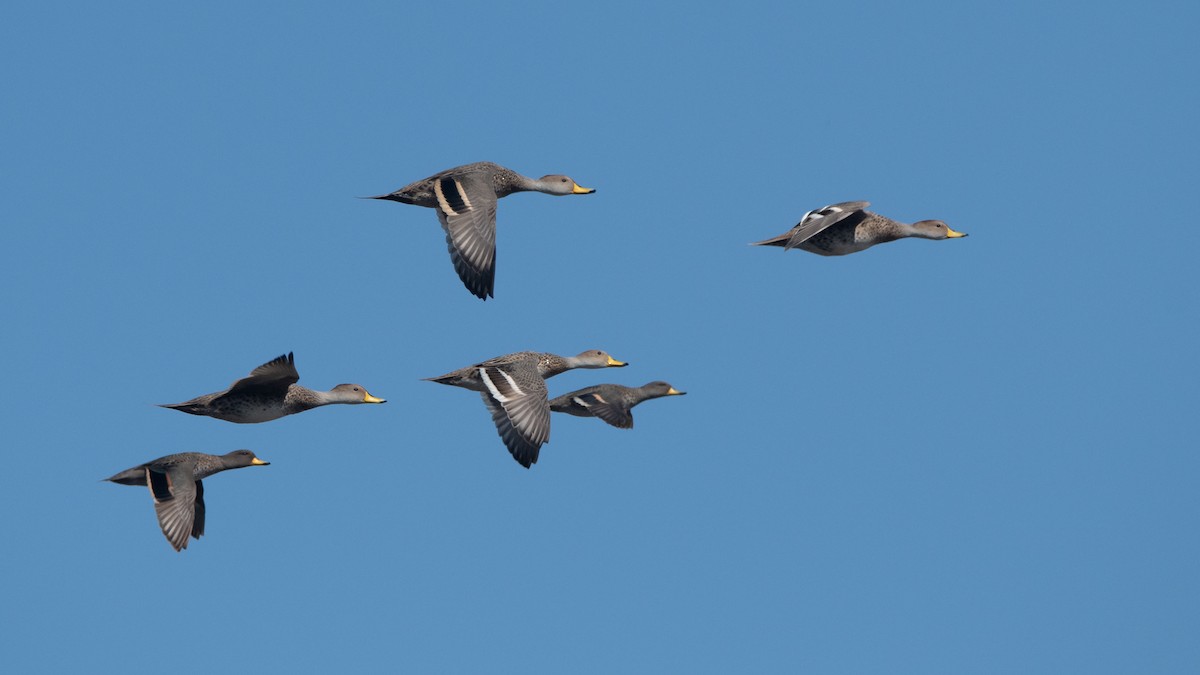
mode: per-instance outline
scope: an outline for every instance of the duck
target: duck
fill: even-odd
[[[549,406],[552,412],[564,413],[580,417],[596,417],[617,428],[628,429],[633,428],[634,422],[631,410],[640,403],[651,399],[669,396],[687,394],[664,381],[653,381],[639,387],[631,387],[615,384],[603,384],[591,386],[568,393],[551,400]]]
[[[158,521],[164,535],[176,552],[187,549],[189,536],[198,540],[205,532],[205,509],[202,479],[222,471],[251,466],[265,466],[271,463],[259,459],[251,450],[241,449],[223,455],[189,452],[167,455],[115,474],[104,480],[123,485],[148,486],[152,496]]]
[[[897,221],[865,210],[871,203],[864,201],[853,201],[830,205],[807,212],[791,230],[775,237],[751,244],[758,246],[778,246],[788,250],[795,248],[825,256],[838,256],[859,252],[878,244],[911,237],[939,240],[966,237],[966,233],[956,231],[940,220],[924,220],[909,224]]]
[[[159,405],[163,407],[195,415],[207,416],[235,423],[262,423],[329,404],[382,404],[387,400],[373,396],[359,384],[340,384],[328,391],[317,391],[298,385],[299,376],[295,366],[293,353],[289,352],[257,367],[247,377],[237,380],[227,390],[203,395],[181,403]]]
[[[533,179],[491,162],[478,162],[445,170],[389,193],[368,198],[433,208],[446,235],[447,245],[454,268],[466,288],[474,295],[484,301],[494,296],[494,285],[496,250],[496,216],[497,200],[517,192],[533,191],[559,196],[595,193],[595,189],[581,187],[568,176],[555,174]]]
[[[523,351],[500,356],[426,380],[480,392],[500,436],[515,461],[528,470],[537,461],[541,446],[549,441],[550,415],[546,379],[575,368],[590,368],[625,367],[627,363],[615,359],[602,350],[588,350],[577,355],[565,357],[550,353]]]

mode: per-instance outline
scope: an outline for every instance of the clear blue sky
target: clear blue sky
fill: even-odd
[[[9,7],[0,25],[3,210],[4,467],[0,660],[14,671],[124,672],[154,663],[180,672],[332,670],[438,672],[1188,673],[1200,672],[1196,416],[1198,64],[1195,3],[952,3],[920,1],[648,8],[645,3],[126,4],[120,7],[43,3]],[[476,394],[419,380],[522,348],[568,354],[599,347],[632,364],[623,370],[570,372],[550,381],[551,394],[600,382],[667,380],[690,395],[643,404],[632,432],[559,415],[538,466],[527,472],[509,458]],[[388,191],[447,167],[486,159],[533,176],[564,172],[598,193],[585,197],[512,196],[500,202],[496,300],[480,303],[455,278],[432,210],[355,198]],[[288,350],[308,386],[361,382],[388,405],[328,408],[261,425],[235,425],[153,407],[217,389]],[[98,480],[153,457],[188,450],[222,453],[246,446],[273,463],[207,480],[208,535],[177,555],[160,535],[147,492]],[[809,208],[859,198],[898,220],[943,219],[969,239],[897,242],[842,259],[746,246],[787,229]]]

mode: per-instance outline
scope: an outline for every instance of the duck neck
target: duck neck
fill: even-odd
[[[644,388],[630,389],[629,395],[634,405],[650,399],[659,397],[665,394],[661,394],[653,393]]]
[[[577,357],[563,357],[553,356],[547,359],[541,369],[543,378],[550,377],[581,366],[582,365]]]
[[[498,175],[493,185],[498,198],[506,196],[517,192],[528,191],[537,191],[544,192],[543,187],[539,181],[511,171],[502,178]]]
[[[332,399],[332,392],[316,391],[293,383],[289,388],[286,398],[286,407],[290,414],[303,411],[326,404],[337,402]]]
[[[913,236],[917,233],[911,224],[889,220],[878,230],[877,234],[879,241],[875,243],[883,243]]]

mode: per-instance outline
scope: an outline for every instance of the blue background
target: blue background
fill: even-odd
[[[653,8],[643,3],[396,3],[10,4],[0,22],[3,213],[4,468],[0,659],[15,671],[115,672],[161,665],[175,671],[1160,673],[1200,671],[1196,422],[1197,69],[1195,3],[754,3]],[[549,382],[552,395],[595,383],[667,380],[690,395],[643,404],[632,432],[558,415],[539,464],[527,472],[509,458],[476,394],[419,380],[523,348],[567,354],[605,348],[630,368],[566,373]],[[533,176],[562,172],[598,192],[586,197],[513,196],[500,202],[496,300],[475,300],[454,275],[432,210],[355,198],[386,192],[448,167],[484,159]],[[324,408],[264,425],[235,425],[153,407],[219,389],[287,350],[310,387],[360,382],[388,405]],[[177,555],[160,535],[147,493],[97,480],[159,455],[188,450],[223,453],[246,446],[273,463],[206,480],[208,535]],[[969,239],[901,241],[840,259],[745,245],[787,230],[809,208],[859,198],[896,220],[943,219]]]

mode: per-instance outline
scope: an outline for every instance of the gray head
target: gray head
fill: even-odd
[[[940,220],[922,220],[911,225],[912,235],[918,237],[937,240],[951,238],[958,238],[967,236],[966,233],[955,231],[949,227],[946,223]]]
[[[258,458],[252,451],[244,449],[239,449],[226,454],[221,457],[221,461],[223,466],[228,469],[245,467],[255,465],[269,465],[269,463]]]
[[[595,192],[595,190],[580,186],[569,177],[564,175],[546,175],[536,181],[537,189],[542,192],[553,195],[588,194]]]
[[[331,403],[357,404],[368,403],[386,403],[385,399],[375,397],[369,394],[365,388],[357,384],[339,384],[327,393]]]
[[[662,381],[654,381],[640,387],[643,391],[653,397],[659,397],[671,395],[685,395],[685,392],[674,389],[669,383]]]
[[[576,368],[588,368],[625,367],[627,363],[616,360],[607,353],[601,350],[587,350],[570,359]]]

